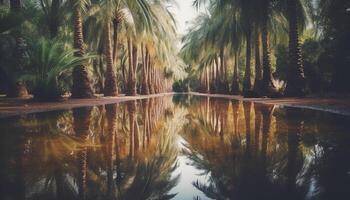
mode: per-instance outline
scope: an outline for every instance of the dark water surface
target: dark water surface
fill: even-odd
[[[297,109],[203,97],[186,96],[184,95],[147,99],[112,105],[76,109],[65,111],[31,114],[19,117],[0,119],[0,196],[0,200],[35,199],[54,199],[65,200],[74,199],[109,200],[176,199],[181,200],[204,199],[263,200],[306,199],[329,200],[350,200],[350,118],[318,111]]]

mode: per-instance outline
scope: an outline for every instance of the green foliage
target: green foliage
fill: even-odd
[[[186,80],[178,80],[174,82],[172,88],[174,92],[189,92],[189,88],[188,79],[184,79]]]
[[[72,68],[84,64],[91,57],[74,57],[75,50],[64,48],[61,42],[55,41],[50,41],[44,38],[40,38],[38,41],[34,41],[31,45],[29,53],[30,63],[30,71],[26,74],[21,77],[22,80],[26,80],[33,85],[33,90],[34,98],[38,100],[55,100],[60,99],[64,92],[68,91],[69,87],[71,72]]]
[[[331,78],[332,70],[330,58],[325,48],[327,45],[324,40],[306,39],[302,45],[303,53],[303,62],[305,75],[306,77],[307,89],[309,93],[322,93],[330,89]],[[285,81],[289,72],[288,51],[288,47],[284,45],[278,45],[276,51],[277,62],[277,66],[275,76],[277,78]]]

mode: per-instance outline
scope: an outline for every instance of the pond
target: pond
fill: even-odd
[[[200,199],[271,200],[294,199],[308,199],[335,200],[350,199],[350,117],[310,110],[280,107],[255,103],[187,95],[175,95],[127,102],[118,104],[81,108],[63,111],[47,112],[0,119],[0,146],[1,150],[0,165],[0,199],[8,200],[27,199],[114,199],[118,200],[169,199],[183,200]]]

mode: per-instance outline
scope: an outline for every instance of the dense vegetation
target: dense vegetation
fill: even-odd
[[[172,1],[142,0],[15,0],[1,1],[0,19],[1,23],[0,34],[1,89],[10,97],[17,97],[27,95],[29,91],[37,100],[55,100],[66,94],[76,98],[86,98],[93,97],[94,93],[102,93],[106,96],[115,96],[122,92],[131,95],[157,93],[171,90],[172,74],[181,75],[181,63],[177,60],[175,24],[174,19],[168,8]]]
[[[203,92],[231,94],[243,94],[247,96],[303,96],[309,93],[350,93],[350,82],[346,76],[350,71],[350,27],[349,23],[350,17],[350,2],[346,0],[333,1],[329,0],[218,0],[195,0],[194,5],[205,10],[194,22],[188,33],[183,39],[184,45],[180,54],[185,62],[189,64],[189,71],[196,71],[196,74],[176,83],[174,88],[184,92],[190,86],[199,91]]]
[[[169,9],[177,3],[172,0],[0,0],[0,91],[10,97],[19,97],[31,94],[38,100],[56,100],[64,96],[76,98],[89,98],[97,94],[108,96],[146,94],[159,93],[169,91],[187,91],[191,90],[208,93],[241,94],[248,96],[303,96],[310,93],[350,93],[350,81],[347,77],[350,71],[350,6],[349,0],[211,0],[194,0],[193,5],[203,11],[193,22],[187,33],[182,39],[182,48],[180,52],[176,49],[179,45],[174,17]]]

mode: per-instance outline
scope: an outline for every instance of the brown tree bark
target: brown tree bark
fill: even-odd
[[[150,55],[149,55],[147,47],[144,47],[142,43],[141,47],[142,59],[143,63],[142,64],[142,79],[141,90],[141,94],[148,95],[150,93],[148,84],[149,80],[148,72],[149,68],[148,66],[150,61]]]
[[[275,87],[273,83],[272,71],[271,66],[270,50],[269,43],[269,34],[267,28],[268,24],[268,18],[269,0],[264,0],[262,6],[263,6],[262,13],[262,19],[263,17],[262,24],[262,36],[263,56],[263,73],[262,92],[267,96],[271,96],[275,91]]]
[[[243,92],[246,93],[250,91],[251,91],[252,87],[251,78],[251,62],[250,64],[251,58],[251,31],[248,31],[246,41],[246,62],[245,75],[243,85]]]
[[[261,91],[261,86],[262,82],[263,74],[261,63],[261,56],[260,52],[261,42],[261,34],[258,30],[258,32],[255,36],[255,74],[254,87],[254,91],[259,94]]]
[[[20,30],[14,31],[14,33],[16,39],[16,44],[14,54],[15,57],[16,55],[16,70],[20,71],[24,70],[25,65],[25,61],[26,45],[24,38],[20,35],[22,35]],[[20,98],[28,96],[28,92],[27,90],[26,83],[22,81],[13,80],[12,79],[10,84],[9,82],[9,86],[7,90],[7,97],[15,98],[20,97]],[[20,0],[10,0],[10,8],[11,12],[13,12],[17,14],[20,14],[22,7],[22,1]]]
[[[304,69],[302,60],[302,56],[299,38],[298,26],[297,13],[298,13],[297,6],[297,0],[288,0],[288,9],[287,7],[289,26],[289,64],[290,62],[289,71],[287,74],[287,84],[285,92],[285,96],[301,96],[305,95],[305,82]]]
[[[88,69],[86,65],[79,65],[81,66],[76,66],[73,71],[73,79],[72,94],[72,98],[90,98],[94,96],[92,87],[91,86],[91,81],[89,76]],[[73,15],[74,29],[74,48],[78,50],[75,54],[75,56],[80,57],[84,56],[85,52],[84,42],[83,40],[82,17],[81,13],[80,8],[76,7],[75,6]]]
[[[104,96],[117,96],[118,94],[117,84],[116,75],[116,71],[114,63],[112,44],[111,37],[111,27],[110,22],[107,22],[106,25],[105,30],[106,38],[105,45],[106,63],[105,82],[104,92]]]
[[[237,51],[235,54],[234,60],[235,58],[234,66],[234,70],[233,79],[232,83],[231,94],[236,95],[238,95],[240,93],[239,84],[238,75],[239,59],[239,54]]]
[[[136,91],[136,79],[137,61],[137,46],[133,44],[131,40],[128,41],[129,60],[129,81],[128,79],[129,84],[127,85],[129,85],[128,89],[127,94],[131,96],[135,96],[137,92]]]

